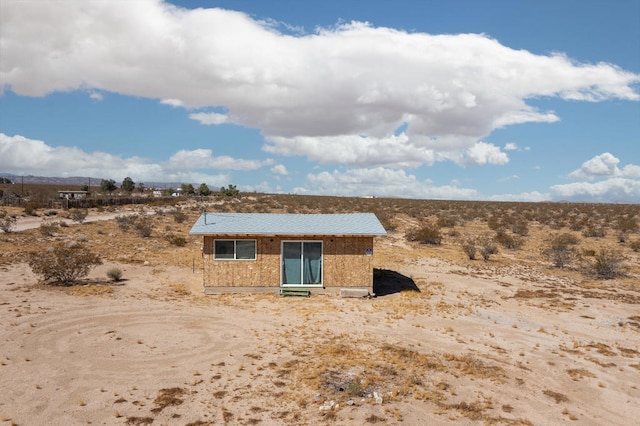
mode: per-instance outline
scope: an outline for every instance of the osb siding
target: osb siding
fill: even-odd
[[[322,237],[306,236],[297,238],[287,237],[254,237],[248,236],[243,238],[255,239],[257,243],[257,253],[256,260],[213,260],[213,242],[215,238],[229,238],[225,237],[205,236],[203,249],[204,265],[204,286],[223,287],[245,287],[249,286],[264,287],[280,287],[281,273],[281,241],[323,241],[323,283],[325,287],[371,287],[373,278],[373,257],[366,255],[367,250],[373,250],[373,237]]]

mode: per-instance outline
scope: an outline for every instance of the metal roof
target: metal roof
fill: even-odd
[[[191,235],[318,235],[378,236],[386,235],[386,231],[377,218],[373,213],[325,214],[274,214],[252,213],[227,213],[205,212],[199,218],[193,226],[190,232]]]

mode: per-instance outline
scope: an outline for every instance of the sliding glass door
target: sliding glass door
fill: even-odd
[[[314,241],[286,241],[282,243],[282,285],[322,285],[322,242]]]

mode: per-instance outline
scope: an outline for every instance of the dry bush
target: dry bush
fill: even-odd
[[[6,233],[10,233],[15,225],[16,221],[17,223],[17,219],[15,216],[11,215],[6,211],[3,209],[4,210],[0,210],[0,229]]]
[[[174,221],[177,223],[182,223],[187,219],[187,215],[181,211],[180,210],[176,210],[172,213],[173,215]]]
[[[120,281],[122,278],[122,270],[114,267],[114,268],[109,269],[106,273],[107,277],[116,282]]]
[[[582,232],[583,237],[600,238],[604,238],[607,233],[605,227],[600,224],[594,221],[590,221],[586,223],[585,227]]]
[[[58,228],[59,223],[54,221],[44,220],[43,220],[40,225],[38,229],[42,236],[53,236]]]
[[[498,249],[497,245],[492,237],[487,234],[483,234],[485,235],[480,236],[476,241],[479,251],[482,256],[484,261],[488,261],[491,255],[498,253]]]
[[[100,257],[81,244],[70,244],[60,243],[44,251],[35,251],[29,253],[27,262],[35,274],[41,276],[44,281],[51,281],[63,285],[71,285],[79,279],[86,276],[92,267],[102,264]]]
[[[476,238],[467,234],[465,237],[461,239],[459,243],[462,249],[471,261],[476,259],[476,254],[478,249],[477,247]]]
[[[74,208],[69,211],[68,215],[70,219],[74,222],[79,223],[83,223],[85,220],[88,214],[88,210],[86,209],[78,209]]]
[[[593,261],[587,266],[587,272],[594,275],[597,279],[612,279],[624,275],[625,269],[624,265],[625,259],[621,252],[615,248],[607,247],[603,247],[595,253]]]
[[[117,224],[121,231],[125,232],[129,230],[135,220],[135,216],[125,215],[120,215],[115,217],[115,220]]]
[[[137,231],[138,235],[144,237],[150,237],[153,228],[151,217],[143,212],[129,215],[122,215],[114,217],[121,231],[126,232],[132,228]],[[157,210],[156,215],[163,210]]]
[[[572,262],[577,257],[577,250],[575,246],[577,246],[579,242],[578,238],[574,235],[570,233],[563,233],[554,236],[552,239],[548,248],[543,249],[542,254],[545,258],[553,263],[557,267],[562,268]]]
[[[178,235],[171,234],[167,234],[164,239],[172,245],[174,245],[178,247],[183,247],[186,245],[187,241],[185,237]]]
[[[635,252],[640,252],[640,239],[635,239],[637,240],[631,241],[629,243],[629,247]]]
[[[37,213],[38,203],[34,202],[35,201],[30,201],[25,204],[24,209],[24,213],[27,215],[33,216],[37,216],[38,214]]]
[[[510,234],[503,228],[499,228],[496,232],[495,240],[505,248],[510,249],[519,249],[523,243],[523,239],[517,235]]]
[[[423,244],[440,245],[442,241],[442,236],[440,227],[435,223],[429,223],[424,224],[419,228],[411,230],[405,236],[408,241],[417,242]]]

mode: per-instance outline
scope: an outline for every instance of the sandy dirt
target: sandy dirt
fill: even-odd
[[[139,424],[177,425],[258,424],[539,424],[630,425],[637,421],[640,410],[640,285],[628,279],[597,282],[554,272],[534,262],[508,262],[507,254],[492,262],[441,260],[430,255],[433,249],[405,243],[400,234],[378,239],[375,250],[381,296],[369,299],[342,299],[335,295],[317,295],[307,298],[260,294],[202,295],[200,268],[165,266],[160,261],[128,263],[109,261],[92,271],[85,285],[65,287],[43,286],[25,263],[0,264],[0,424],[28,425]],[[123,270],[123,281],[107,282],[106,271],[114,267]],[[114,230],[95,235],[104,239]],[[87,225],[77,230],[88,235]]]

